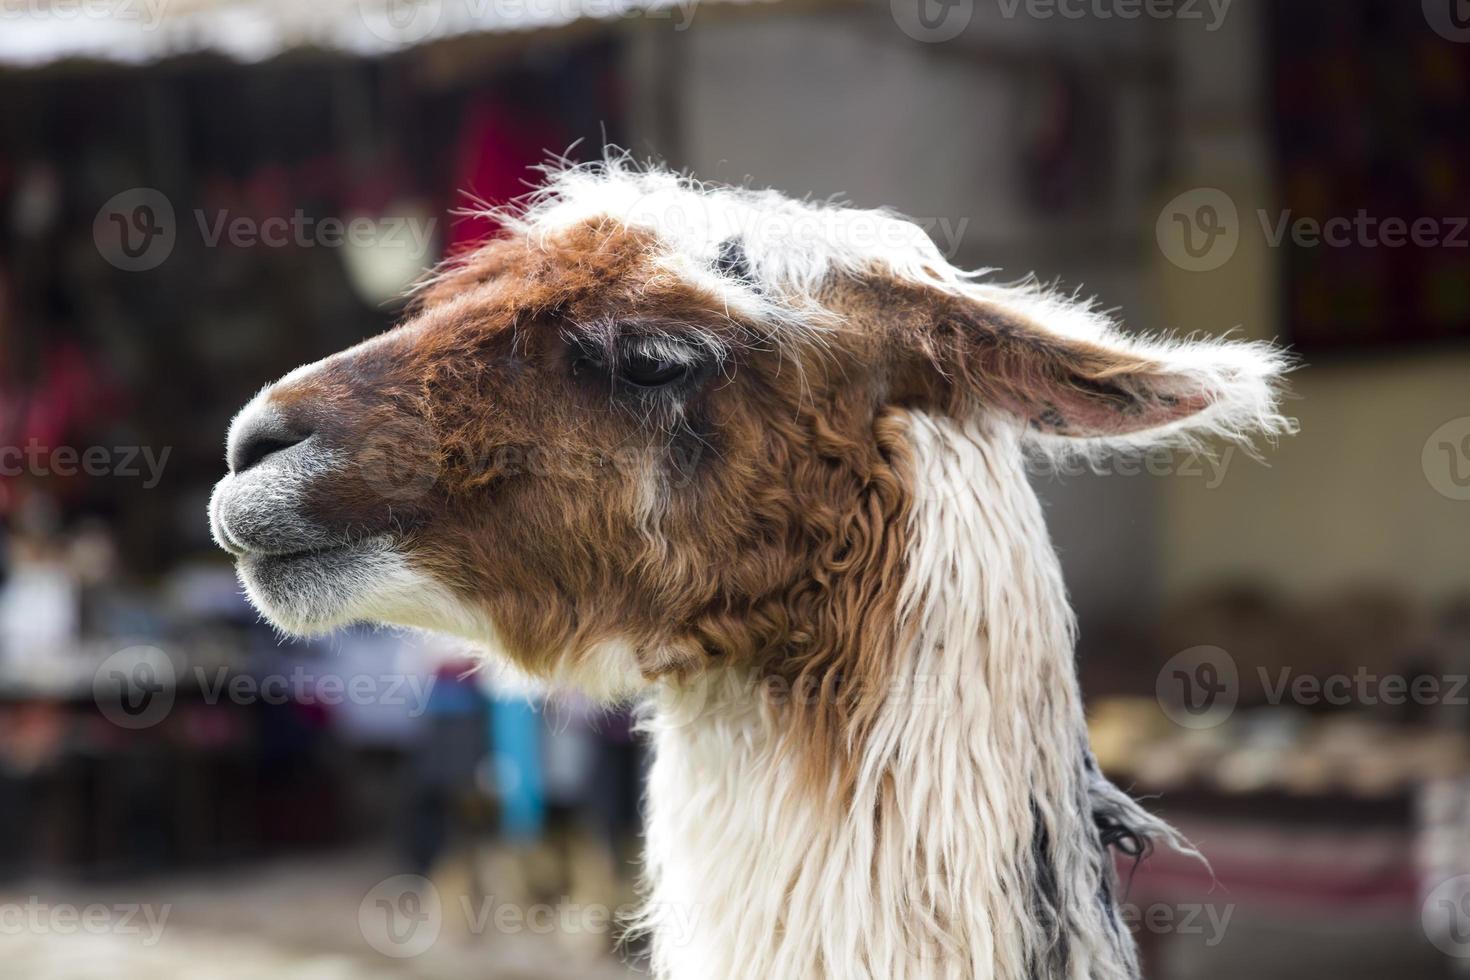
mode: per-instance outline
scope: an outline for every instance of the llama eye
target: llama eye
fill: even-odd
[[[574,358],[572,362],[571,368],[573,376],[579,376],[583,374],[593,374],[597,372],[599,368],[599,364],[593,357],[586,355],[579,355]],[[605,375],[605,368],[603,372]]]
[[[693,370],[693,365],[679,361],[653,355],[634,352],[629,352],[623,359],[619,372],[621,379],[631,385],[642,388],[658,388],[667,386],[682,380],[689,376]]]

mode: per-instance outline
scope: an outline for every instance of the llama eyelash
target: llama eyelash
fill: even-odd
[[[620,357],[625,360],[631,357],[654,359],[677,363],[687,366],[694,366],[705,362],[711,353],[707,350],[692,346],[683,341],[664,336],[638,336],[624,340],[621,345]]]

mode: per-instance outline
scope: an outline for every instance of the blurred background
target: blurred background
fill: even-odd
[[[713,179],[899,209],[920,221],[954,262],[1059,280],[1119,308],[1130,326],[1278,339],[1303,357],[1291,406],[1303,429],[1258,463],[1237,450],[1116,460],[1097,472],[1036,472],[1081,621],[1080,661],[1098,755],[1108,773],[1182,828],[1213,866],[1162,853],[1129,876],[1126,911],[1156,979],[1447,977],[1470,973],[1470,5],[1461,0],[989,0],[3,0],[0,4],[0,977],[595,978],[637,974],[639,945],[618,943],[617,919],[634,898],[643,749],[626,716],[560,696],[547,705],[470,671],[472,652],[451,642],[360,629],[312,643],[283,642],[248,609],[204,519],[230,416],[266,381],[391,325],[402,289],[428,266],[494,230],[459,210],[522,195],[549,154],[595,159],[608,141]]]

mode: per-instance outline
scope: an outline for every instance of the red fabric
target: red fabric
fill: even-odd
[[[505,98],[487,97],[471,110],[464,125],[457,150],[455,171],[456,209],[481,210],[485,207],[503,205],[528,193],[537,175],[528,168],[546,162],[550,155],[550,147],[564,145],[562,136],[553,124],[518,110]],[[452,256],[478,245],[497,232],[500,223],[482,215],[457,216],[451,221],[447,253]]]
[[[64,340],[46,349],[42,355],[39,375],[33,379],[22,379],[8,388],[0,378],[0,445],[18,447],[27,452],[32,444],[45,451],[72,444],[123,410],[122,398],[105,373],[79,344]],[[0,475],[0,514],[7,513],[18,504],[18,496],[11,485],[20,482],[21,478]]]

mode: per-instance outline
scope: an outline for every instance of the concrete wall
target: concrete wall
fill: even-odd
[[[1421,351],[1390,357],[1367,355],[1309,363],[1294,377],[1291,413],[1300,418],[1302,432],[1269,454],[1269,468],[1236,457],[1219,489],[1208,490],[1197,481],[1168,480],[1162,497],[1161,568],[1166,600],[1228,577],[1267,582],[1288,594],[1310,595],[1364,580],[1386,583],[1431,600],[1470,589],[1470,504],[1435,491],[1420,460],[1426,440],[1444,422],[1470,415],[1470,352]],[[1155,255],[1157,290],[1168,323],[1217,330],[1238,327],[1244,335],[1272,338],[1283,334],[1278,302],[1280,256],[1267,243],[1255,211],[1275,212],[1261,88],[1263,0],[1237,0],[1224,30],[1214,35],[1177,31],[1177,62],[1181,69],[1181,165],[1175,182],[1160,192],[1161,201],[1191,187],[1218,187],[1235,199],[1242,223],[1239,249],[1216,271],[1188,273]]]

